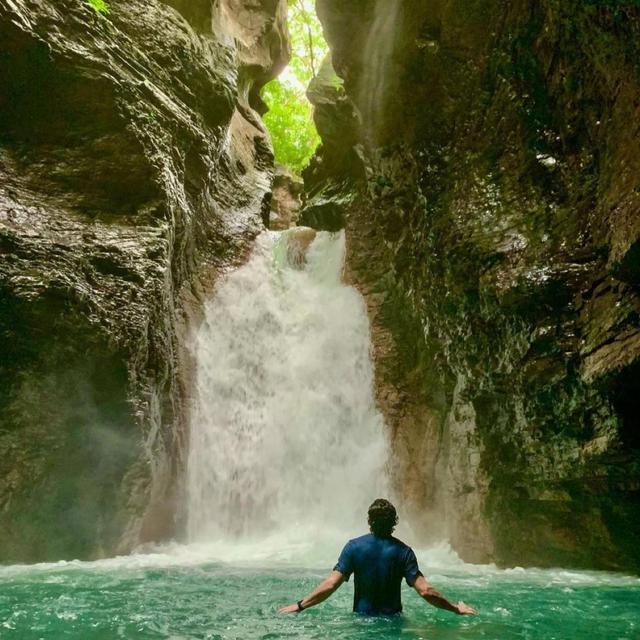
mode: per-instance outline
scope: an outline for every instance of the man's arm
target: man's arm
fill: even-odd
[[[419,575],[414,582],[413,586],[420,596],[433,606],[442,609],[461,615],[472,615],[478,613],[475,609],[461,601],[456,604],[452,604],[429,583],[424,576]]]
[[[345,576],[340,572],[335,570],[324,580],[307,596],[301,601],[302,607],[305,609],[319,604],[331,596],[345,581]],[[279,614],[293,613],[298,612],[298,606],[296,602],[295,604],[285,606],[279,609]]]

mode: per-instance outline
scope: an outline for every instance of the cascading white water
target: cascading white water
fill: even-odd
[[[188,530],[190,542],[262,537],[278,531],[331,529],[354,533],[364,528],[366,507],[385,487],[384,469],[387,449],[381,417],[374,405],[369,328],[364,302],[357,291],[341,282],[345,245],[344,235],[319,232],[307,250],[307,260],[295,268],[296,229],[281,234],[263,232],[248,263],[223,279],[205,309],[205,319],[194,340],[193,351],[197,364],[195,405],[193,409],[188,467]]]
[[[359,93],[359,106],[361,111],[363,123],[371,142],[375,142],[383,121],[383,115],[386,105],[386,101],[391,93],[389,84],[393,76],[391,69],[396,42],[396,31],[402,3],[396,0],[376,0],[371,26],[363,52],[361,83]]]

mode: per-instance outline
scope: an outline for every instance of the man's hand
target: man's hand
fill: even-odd
[[[285,614],[294,613],[298,612],[298,607],[297,603],[281,607],[278,611],[279,614]]]
[[[456,606],[457,612],[460,615],[477,615],[477,610],[461,601],[459,601]]]

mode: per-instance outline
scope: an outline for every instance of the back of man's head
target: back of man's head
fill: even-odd
[[[398,518],[395,507],[386,499],[378,498],[370,506],[368,510],[368,522],[372,533],[377,537],[390,537],[394,529],[398,522]]]

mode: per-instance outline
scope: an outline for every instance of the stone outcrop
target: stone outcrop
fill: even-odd
[[[273,230],[285,230],[296,224],[302,205],[302,197],[304,190],[304,182],[300,177],[293,174],[289,168],[283,165],[277,165],[272,187],[272,195],[270,215],[269,228]]]
[[[240,260],[268,217],[273,164],[271,145],[257,113],[263,109],[259,89],[283,67],[288,55],[285,0],[108,0],[109,13],[99,13],[81,0],[12,0],[0,4],[0,483],[0,562],[99,556],[127,550],[138,543],[172,535],[179,526],[179,482],[183,461],[189,368],[183,347],[191,323],[197,322],[201,300],[220,270]]]
[[[427,539],[447,535],[465,559],[512,564],[637,568],[640,513],[640,137],[638,61],[640,11],[629,3],[576,1],[408,0],[404,2],[317,0],[318,12],[331,48],[333,64],[344,85],[342,90],[309,93],[316,100],[323,146],[309,173],[309,210],[302,213],[304,224],[333,229],[339,219],[347,230],[350,277],[366,296],[372,320],[378,400],[393,434],[396,487],[415,528]],[[346,123],[349,135],[322,132],[327,121]],[[348,168],[325,159],[350,157]]]
[[[317,226],[330,231],[335,231],[344,227],[343,212],[353,198],[353,191],[350,187],[351,183],[361,180],[364,176],[363,163],[358,155],[359,123],[353,104],[345,91],[343,80],[335,73],[330,52],[323,61],[318,74],[312,81],[307,91],[307,96],[314,108],[314,120],[322,142],[320,148],[303,173],[305,184],[305,205],[301,214],[301,223],[312,226]]]

